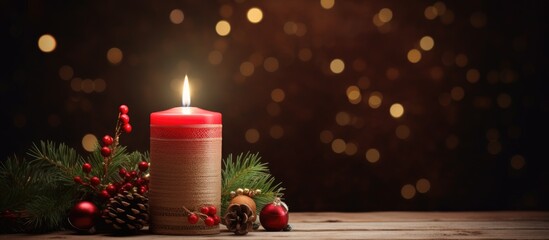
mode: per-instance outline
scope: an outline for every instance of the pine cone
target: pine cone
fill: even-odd
[[[228,208],[225,217],[224,217],[226,225],[229,231],[233,232],[238,235],[244,235],[253,230],[253,223],[255,217],[251,209],[248,205],[244,204],[231,204]]]
[[[135,232],[143,228],[143,226],[148,224],[149,215],[148,214],[148,198],[137,193],[123,192],[125,193],[119,194],[110,199],[102,216],[106,224],[112,226],[117,231],[127,233]]]

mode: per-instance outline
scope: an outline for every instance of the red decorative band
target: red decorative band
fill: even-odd
[[[176,126],[166,126],[150,125],[150,135],[151,139],[161,140],[166,139],[166,140],[171,139],[175,140],[176,139],[216,139],[216,138],[220,139],[222,136],[222,125],[214,124],[206,124],[202,125]]]

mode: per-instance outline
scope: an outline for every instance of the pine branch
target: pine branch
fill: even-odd
[[[227,159],[223,160],[222,183],[222,217],[230,201],[230,192],[234,191],[238,188],[261,189],[262,193],[254,197],[258,211],[262,209],[264,205],[274,200],[275,196],[282,196],[282,191],[285,189],[280,187],[281,183],[275,184],[275,178],[270,174],[266,163],[259,162],[261,158],[258,153],[252,154],[248,152],[247,154],[242,153],[237,156],[235,161],[233,159],[232,154],[228,155]]]
[[[41,141],[39,146],[33,142],[33,146],[29,150],[27,154],[31,157],[31,165],[38,165],[35,167],[43,168],[44,171],[37,171],[37,174],[42,173],[39,177],[44,179],[46,181],[63,181],[66,183],[72,183],[72,178],[78,174],[80,169],[79,168],[83,163],[82,157],[77,154],[76,150],[73,149],[62,143],[58,144],[50,141]]]

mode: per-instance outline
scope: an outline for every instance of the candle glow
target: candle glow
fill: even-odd
[[[182,104],[184,108],[190,107],[190,89],[187,75],[186,75],[184,80],[182,92]]]

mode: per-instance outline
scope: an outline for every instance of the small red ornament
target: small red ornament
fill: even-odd
[[[219,216],[218,215],[214,215],[213,217],[214,221],[215,226],[216,225],[220,224],[221,220]]]
[[[262,226],[268,231],[280,231],[284,229],[288,225],[288,221],[289,217],[287,205],[278,198],[276,198],[272,203],[266,204],[263,208],[260,213],[260,221]]]
[[[127,114],[129,112],[129,108],[125,105],[120,105],[119,110],[121,114]]]
[[[192,213],[190,214],[189,214],[187,218],[188,222],[192,224],[196,224],[198,222],[199,218],[197,215],[198,214]]]
[[[200,208],[200,212],[204,214],[208,215],[209,211],[209,208],[206,206],[204,206]]]
[[[132,127],[129,123],[125,123],[127,124],[124,124],[122,128],[123,128],[124,132],[129,133],[132,131]]]
[[[210,216],[214,216],[217,212],[217,210],[215,206],[209,206],[208,209],[208,215]]]
[[[121,122],[125,124],[129,123],[130,119],[128,115],[126,114],[121,114],[119,118]]]
[[[99,195],[104,199],[109,199],[111,196],[107,190],[102,190]]]
[[[101,148],[101,152],[102,156],[107,157],[109,157],[111,154],[111,149],[109,147],[105,146]]]
[[[147,192],[148,191],[146,187],[145,186],[141,186],[140,188],[139,186],[138,192],[139,194],[143,194]]]
[[[204,219],[204,221],[205,225],[209,226],[213,226],[215,223],[214,219],[211,217],[206,217],[206,219]]]
[[[105,146],[111,146],[109,145],[113,144],[114,140],[110,135],[105,135],[102,140]]]
[[[75,176],[73,179],[76,183],[81,184],[83,184],[83,182],[80,176]]]
[[[84,163],[82,166],[82,168],[83,172],[87,174],[91,172],[92,168],[91,164],[89,163]]]
[[[141,161],[138,165],[139,170],[143,172],[147,170],[149,167],[149,163],[145,161]]]
[[[123,178],[125,177],[127,172],[125,168],[120,168],[119,171],[119,176]]]
[[[95,225],[96,219],[99,215],[99,211],[96,205],[91,202],[87,201],[83,201],[76,204],[72,209],[69,215],[69,222],[72,226],[78,230],[89,230]]]
[[[109,184],[106,188],[105,190],[111,195],[114,195],[115,194],[117,190],[116,186],[112,185],[113,184]]]
[[[98,177],[94,176],[95,177],[90,178],[90,183],[91,185],[96,186],[100,184],[100,179]]]

